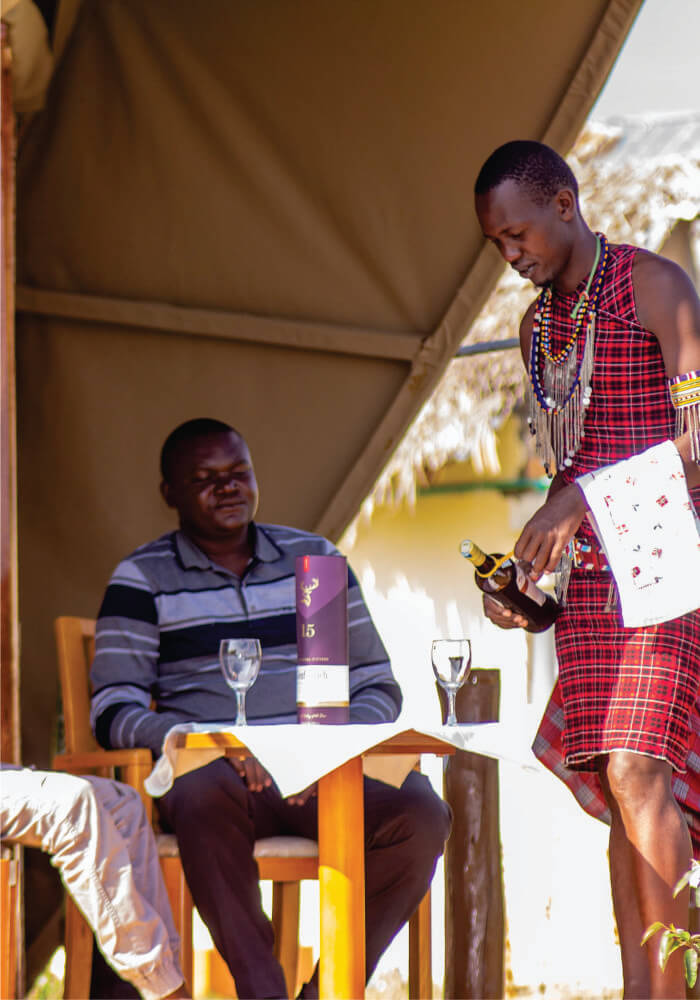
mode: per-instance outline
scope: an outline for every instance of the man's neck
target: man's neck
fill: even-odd
[[[566,294],[575,291],[580,283],[588,278],[596,258],[597,240],[596,235],[581,221],[581,227],[572,244],[571,252],[564,268],[554,279],[554,287],[559,293]]]
[[[214,562],[238,576],[242,576],[254,553],[252,538],[251,525],[242,527],[234,533],[223,538],[202,537],[183,527],[183,532],[190,540],[194,544]]]

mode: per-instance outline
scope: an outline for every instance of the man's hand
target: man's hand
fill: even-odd
[[[515,546],[514,552],[517,559],[530,566],[529,575],[534,581],[538,581],[544,572],[553,572],[556,568],[562,553],[586,514],[587,508],[583,493],[574,482],[562,488],[548,498],[546,502],[526,524]]]
[[[265,770],[256,758],[250,756],[245,758],[229,758],[233,767],[251,792],[257,792],[269,787],[273,784],[273,780],[269,773]]]
[[[484,612],[487,618],[496,625],[504,629],[510,629],[524,627],[528,624],[528,620],[523,616],[501,605],[495,597],[485,594],[483,600]]]
[[[302,806],[313,796],[317,795],[317,782],[314,782],[301,792],[295,795],[287,797],[286,801],[291,805]]]

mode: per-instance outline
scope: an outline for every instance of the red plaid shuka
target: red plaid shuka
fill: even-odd
[[[668,760],[674,769],[673,791],[687,817],[696,855],[700,857],[700,705],[697,700],[700,681],[700,610],[660,625],[637,629],[623,629],[618,608],[607,610],[611,574],[573,566],[565,609],[554,626],[560,677],[545,712],[533,748],[537,757],[569,786],[582,807],[593,816],[609,822],[609,815],[596,772],[596,757],[617,750],[630,750]],[[581,448],[564,475],[567,482],[584,473],[621,460],[675,436],[675,412],[671,404],[662,356],[657,338],[638,323],[631,272],[637,247],[613,246],[598,305],[591,405],[587,411]],[[571,331],[570,314],[585,283],[571,295],[553,295],[551,335],[554,352],[563,346]],[[587,519],[576,533],[582,544],[600,548]],[[697,508],[700,504],[700,489],[691,492]]]

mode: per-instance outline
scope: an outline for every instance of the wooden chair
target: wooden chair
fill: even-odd
[[[143,785],[152,768],[151,750],[143,748],[107,750],[98,747],[90,727],[89,669],[94,655],[95,620],[75,617],[60,617],[54,622],[63,705],[66,752],[54,757],[54,768],[77,774],[88,773],[111,777],[119,767],[121,779],[139,791],[148,816],[152,819],[152,802]],[[272,920],[275,936],[275,954],[282,967],[290,998],[295,995],[298,960],[298,943],[300,880],[318,878],[318,847],[317,842],[298,837],[271,837],[256,841],[255,852],[261,879],[273,882]],[[188,986],[192,987],[192,898],[184,877],[175,835],[156,834],[164,878],[176,926],[182,942],[181,964]],[[66,975],[64,998],[71,1000],[88,996],[91,970],[92,936],[90,929],[76,906],[66,898]],[[409,926],[409,997],[432,997],[432,971],[430,937],[430,895],[429,891],[411,919]]]
[[[77,774],[91,773],[111,777],[119,766],[121,779],[139,791],[148,816],[152,818],[152,801],[144,788],[144,782],[153,767],[150,750],[142,748],[107,750],[98,747],[90,727],[89,669],[94,653],[95,620],[62,616],[55,621],[55,630],[63,704],[66,752],[54,757],[54,768]],[[300,838],[275,837],[257,841],[255,851],[261,878],[273,881],[273,908],[272,921],[275,932],[275,952],[284,972],[290,995],[295,987],[297,960],[300,880],[318,878],[318,848],[316,842]],[[176,926],[182,942],[181,965],[188,984],[192,985],[192,899],[183,874],[176,838],[172,835],[156,834],[162,870]],[[88,996],[91,969],[92,933],[77,907],[66,898],[66,969],[65,998],[80,998]]]

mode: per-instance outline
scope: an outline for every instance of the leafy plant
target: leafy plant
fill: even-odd
[[[647,928],[641,942],[642,946],[656,933],[663,930],[659,948],[659,963],[663,971],[672,953],[682,948],[686,948],[683,957],[686,982],[690,988],[694,987],[698,977],[698,968],[700,952],[700,934],[692,934],[687,930],[657,921]],[[674,899],[687,885],[694,893],[695,906],[700,908],[700,864],[693,859],[689,870],[683,875],[674,888]]]

